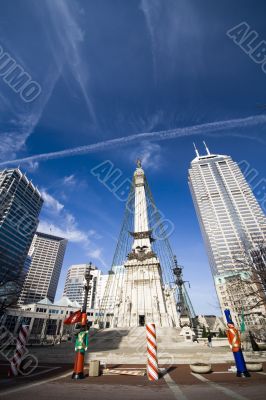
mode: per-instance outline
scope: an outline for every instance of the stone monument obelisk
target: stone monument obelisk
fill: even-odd
[[[164,286],[161,267],[159,258],[152,248],[152,243],[154,240],[152,236],[152,230],[149,225],[147,201],[145,187],[145,174],[139,160],[133,177],[134,193],[134,231],[129,233],[133,236],[133,242],[131,251],[128,255],[124,265],[124,275],[123,284],[117,297],[118,299],[115,305],[114,316],[112,326],[117,327],[130,327],[143,326],[147,323],[151,322],[155,323],[157,327],[170,327],[179,326],[179,316],[177,311],[174,290],[169,287]]]

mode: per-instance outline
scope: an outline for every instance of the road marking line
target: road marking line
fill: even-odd
[[[229,371],[214,371],[216,372],[212,372],[212,374],[228,374],[233,373],[235,372]]]
[[[54,368],[50,368],[39,372],[37,372],[33,374],[27,375],[26,378],[32,378],[32,377],[40,375],[45,373],[48,372],[58,369],[62,368],[60,367],[52,367]]]
[[[163,377],[169,388],[173,393],[174,395],[177,400],[187,400],[187,398],[181,390],[180,388],[170,376],[168,373],[165,373],[163,376]]]
[[[234,399],[241,400],[251,400],[239,394],[238,394],[230,389],[227,388],[209,380],[201,375],[196,373],[191,372],[191,374],[201,381],[224,393],[228,396]]]
[[[35,368],[37,369],[42,368],[47,368],[50,366],[48,365],[39,365]],[[10,366],[10,363],[0,363],[0,366]],[[61,367],[57,367],[55,368],[59,368]]]
[[[257,373],[262,375],[266,375],[266,372],[257,372]]]
[[[117,368],[117,369],[130,370],[146,370],[146,368],[144,367],[138,367],[140,368],[136,367],[125,367],[121,368]],[[116,367],[114,368],[108,368],[111,369],[116,369]]]
[[[46,368],[46,370],[44,370],[28,375],[25,376],[25,378],[31,378],[35,376],[41,375],[47,372],[53,371],[54,370],[62,368],[60,367],[51,367],[47,369],[48,366],[37,366],[36,369],[41,369]],[[8,378],[3,381],[2,379],[1,382],[10,382],[10,379],[12,378]],[[0,366],[8,366],[11,364],[1,364],[0,362]]]
[[[31,384],[27,384],[17,388],[12,389],[8,389],[4,391],[0,391],[0,396],[12,394],[17,392],[29,389],[33,387],[38,386],[57,380],[70,376],[72,374],[72,370],[71,372],[69,372],[53,378],[51,378],[37,382]]]

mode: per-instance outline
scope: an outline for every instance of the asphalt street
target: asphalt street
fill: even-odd
[[[237,378],[234,373],[228,372],[229,364],[214,364],[212,373],[203,375],[192,374],[188,365],[175,365],[168,368],[162,368],[162,375],[157,382],[149,382],[146,376],[132,376],[122,375],[114,376],[102,375],[98,377],[87,377],[83,380],[75,381],[71,380],[72,365],[66,364],[59,365],[51,364],[42,364],[29,376],[13,378],[8,378],[8,365],[4,361],[0,366],[0,397],[7,400],[15,399],[20,400],[39,399],[37,400],[56,399],[72,400],[75,398],[83,400],[90,398],[97,400],[123,399],[130,400],[142,399],[185,400],[198,400],[206,398],[218,400],[234,399],[241,400],[253,399],[264,400],[265,396],[266,372],[252,373],[251,378]],[[145,368],[145,365],[111,365],[107,367],[123,369]]]

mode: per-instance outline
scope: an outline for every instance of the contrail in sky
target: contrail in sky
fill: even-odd
[[[141,133],[131,135],[99,142],[98,143],[81,146],[59,151],[47,153],[39,154],[23,158],[7,161],[0,163],[0,166],[5,166],[17,164],[17,165],[34,161],[42,161],[78,155],[83,154],[94,153],[107,150],[121,146],[125,146],[134,142],[143,140],[156,141],[167,140],[182,137],[201,134],[206,135],[219,135],[223,131],[232,130],[231,135],[234,136],[245,136],[242,134],[232,132],[234,129],[241,128],[254,127],[254,126],[266,124],[266,115],[256,115],[244,118],[234,119],[201,124],[197,125],[155,132]],[[262,139],[261,141],[265,144],[266,142]],[[245,137],[250,138],[250,135]]]

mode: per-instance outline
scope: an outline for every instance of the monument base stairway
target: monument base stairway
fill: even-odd
[[[140,364],[145,365],[147,360],[146,339],[146,332],[145,327],[136,327],[134,328],[111,328],[95,331],[91,330],[89,340],[88,351],[86,352],[85,361],[87,363],[91,360],[98,360],[102,363],[111,364]],[[180,335],[180,329],[174,328],[156,328],[157,336],[158,360],[160,365],[169,364],[185,364],[195,362],[208,362],[212,363],[233,362],[232,353],[228,346],[224,347],[216,347],[210,348],[206,346],[206,343],[185,342],[184,337]],[[29,346],[28,350],[37,357],[40,363],[67,364],[73,364],[75,355],[74,340],[51,346]]]
[[[86,357],[86,361],[96,359],[109,364],[125,363],[136,364],[145,364],[147,359],[147,352],[146,331],[146,327],[136,327],[134,328],[122,328],[104,329],[94,334],[89,341],[89,348]],[[225,356],[230,359],[230,352],[226,349],[210,349],[198,343],[189,342],[185,342],[184,337],[180,335],[181,328],[156,328],[158,355],[158,360],[160,364],[187,363],[198,361],[209,362],[210,356],[214,361],[217,357],[217,351],[224,353],[221,362],[225,361]]]

